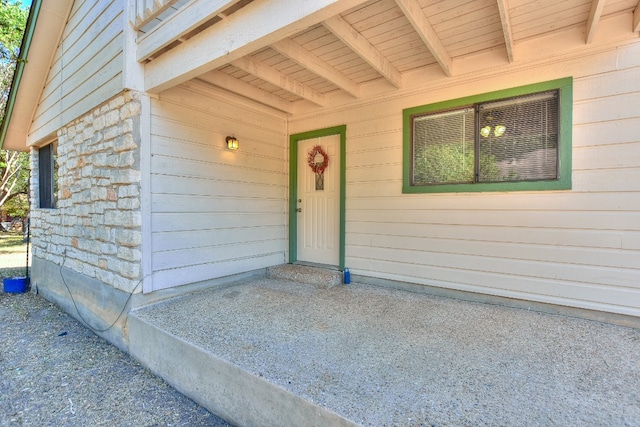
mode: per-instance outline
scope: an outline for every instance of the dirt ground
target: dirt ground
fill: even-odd
[[[53,304],[32,293],[14,294],[0,292],[0,426],[203,426],[229,426],[225,422],[179,393],[128,356],[80,324]],[[26,245],[9,243],[6,235],[0,237],[0,277],[23,276],[26,259]]]

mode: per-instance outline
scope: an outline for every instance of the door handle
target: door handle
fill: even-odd
[[[297,212],[301,212],[302,210],[302,208],[297,208]]]

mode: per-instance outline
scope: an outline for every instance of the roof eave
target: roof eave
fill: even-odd
[[[5,114],[0,127],[0,148],[11,149],[17,148],[7,145],[5,148],[5,141],[8,131],[9,125],[17,97],[17,94],[25,67],[28,60],[28,55],[35,29],[42,2],[42,0],[36,0],[32,2],[25,30],[20,49],[20,53],[17,62],[13,77],[5,110]]]
[[[54,57],[72,5],[74,0],[57,0],[53,1],[33,0],[28,18],[22,43],[19,58],[13,78],[7,103],[4,119],[0,126],[0,148],[11,150],[25,151],[29,149],[28,137],[32,121]]]

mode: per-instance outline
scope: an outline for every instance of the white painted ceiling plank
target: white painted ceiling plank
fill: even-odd
[[[586,38],[585,43],[588,44],[592,42],[594,36],[605,4],[605,0],[592,0],[591,6],[588,19],[586,33]]]
[[[324,21],[323,24],[337,37],[377,71],[393,85],[397,88],[402,88],[402,78],[401,74],[390,61],[389,61],[372,45],[368,41],[340,16],[337,15]]]
[[[152,93],[156,93],[226,64],[233,60],[252,53],[275,42],[304,30],[328,18],[364,3],[367,0],[307,0],[303,2],[296,0],[281,0],[276,2],[262,1],[252,2],[227,18],[206,29],[145,65],[145,89]],[[217,39],[217,43],[210,42]]]
[[[336,85],[357,99],[360,95],[360,86],[356,83],[309,51],[290,39],[284,39],[271,45],[273,48],[310,71]]]
[[[156,26],[148,33],[139,38],[137,53],[137,60],[141,62],[147,59],[156,52],[167,46],[175,40],[180,40],[182,37],[235,4],[241,0],[193,0]]]
[[[508,59],[510,63],[514,61],[514,44],[513,39],[512,28],[510,20],[510,15],[509,11],[508,0],[497,0],[498,7],[503,31],[505,44],[507,52]]]
[[[286,101],[279,97],[233,77],[216,69],[199,76],[199,79],[242,96],[291,114],[293,113],[293,107],[291,103]]]
[[[640,2],[639,0],[638,4],[635,9],[633,15],[633,27],[631,31],[636,32],[640,31]]]
[[[431,25],[416,0],[396,0],[397,4],[412,25],[434,57],[443,69],[447,76],[452,76],[452,60],[441,41],[436,32]]]
[[[250,57],[243,57],[232,62],[231,64],[250,74],[300,97],[308,100],[318,105],[322,106],[326,105],[325,96],[304,84],[298,81],[270,66],[262,62]]]

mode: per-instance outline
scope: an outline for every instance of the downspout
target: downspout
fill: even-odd
[[[18,59],[16,65],[5,110],[5,114],[0,129],[0,149],[3,147],[7,132],[9,123],[15,103],[20,83],[27,61],[28,54],[35,31],[36,24],[43,0],[33,0],[27,21]]]

